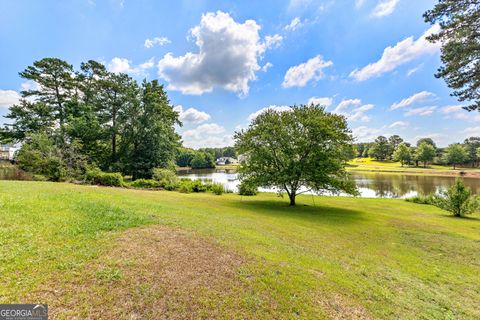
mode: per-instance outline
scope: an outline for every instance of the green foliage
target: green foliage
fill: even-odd
[[[247,196],[253,196],[257,194],[258,190],[257,186],[253,183],[247,180],[242,180],[238,187],[239,196],[240,195]]]
[[[66,165],[62,159],[61,150],[55,146],[54,142],[44,133],[32,134],[27,142],[23,144],[17,155],[16,159],[21,169],[34,174],[45,176],[48,180],[55,181],[60,181],[66,178],[67,172]]]
[[[433,9],[424,13],[425,21],[433,24],[437,24],[441,27],[439,31],[426,38],[432,42],[441,44],[441,58],[444,65],[440,67],[436,76],[444,79],[449,87],[454,90],[453,95],[458,97],[459,101],[470,101],[471,105],[467,106],[468,110],[476,110],[480,109],[480,92],[479,88],[480,80],[480,35],[479,31],[480,3],[478,0],[441,0]]]
[[[162,187],[162,183],[159,181],[151,179],[138,179],[129,183],[130,186],[134,188],[149,189],[155,189],[160,188]]]
[[[189,167],[191,162],[191,161],[195,155],[195,151],[191,149],[187,148],[180,148],[178,151],[176,158],[176,164],[180,167]]]
[[[426,143],[432,146],[436,149],[436,143],[432,140],[434,139],[428,138],[422,138],[417,141],[416,145],[418,148],[421,144]]]
[[[241,182],[246,179],[259,186],[274,186],[286,192],[289,196],[291,205],[295,205],[296,196],[302,186],[315,191],[327,190],[334,191],[342,191],[352,194],[356,194],[355,184],[346,178],[345,163],[349,160],[344,148],[352,143],[352,138],[344,117],[339,115],[327,113],[322,107],[312,105],[308,106],[293,106],[289,112],[278,112],[272,109],[267,110],[254,119],[247,129],[235,133],[236,148],[240,154],[246,155],[246,161],[242,162],[239,169]]]
[[[455,169],[457,164],[461,164],[462,163],[467,159],[467,153],[464,147],[457,143],[456,144],[452,144],[450,145],[446,148],[444,156],[446,163],[451,164],[452,164],[454,169]]]
[[[426,167],[427,162],[430,162],[434,160],[436,152],[435,148],[430,144],[426,142],[422,142],[418,147],[416,150],[415,155],[416,160],[421,161],[424,163],[424,167]]]
[[[411,151],[409,147],[404,143],[400,143],[397,148],[393,154],[393,159],[400,162],[403,167],[405,163],[409,163],[411,161],[412,157]]]
[[[423,196],[421,195],[417,195],[417,196],[409,198],[406,198],[405,201],[414,203],[421,204],[434,205],[435,203],[435,197],[432,195]]]
[[[473,167],[478,165],[479,160],[480,156],[477,153],[477,151],[480,147],[480,137],[470,137],[466,139],[465,138],[463,145],[465,149],[467,152],[467,157],[468,155],[467,161],[471,163]]]
[[[216,195],[221,195],[225,192],[225,188],[223,184],[219,183],[211,183],[209,186],[209,191]]]
[[[375,141],[368,151],[369,156],[374,158],[378,160],[384,160],[388,158],[391,154],[393,149],[386,137],[382,136],[380,136],[375,139]]]
[[[85,181],[89,183],[99,185],[106,186],[119,187],[123,187],[124,183],[122,175],[119,173],[111,173],[103,172],[98,169],[87,170],[85,177]]]
[[[88,165],[94,165],[105,171],[119,171],[126,175],[131,175],[134,180],[138,178],[151,178],[155,167],[167,167],[173,163],[180,140],[174,129],[175,124],[182,125],[178,120],[178,113],[174,112],[162,85],[155,80],[145,81],[140,85],[127,74],[109,72],[103,64],[91,60],[82,64],[79,71],[74,71],[73,66],[62,60],[54,58],[43,58],[19,73],[24,80],[35,81],[39,86],[32,89],[21,91],[22,98],[18,104],[11,107],[7,116],[11,123],[0,131],[2,141],[28,142],[32,134],[45,134],[56,149],[55,159],[50,158],[52,167],[57,163],[59,168],[56,172],[48,172],[50,180],[60,180],[66,176],[75,177],[84,174]],[[38,173],[38,168],[26,165]]]
[[[215,160],[213,155],[207,152],[203,151],[197,151],[191,161],[190,164],[193,169],[211,168],[215,168]]]
[[[172,190],[176,189],[178,184],[179,180],[176,174],[173,170],[161,168],[155,168],[153,171],[153,178],[159,182],[161,187],[167,190]]]
[[[438,207],[451,213],[455,216],[462,217],[473,213],[480,207],[480,203],[478,197],[474,196],[470,188],[466,187],[462,179],[457,178],[455,184],[447,190],[436,196],[434,203]]]

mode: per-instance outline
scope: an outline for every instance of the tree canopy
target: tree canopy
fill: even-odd
[[[76,72],[71,64],[56,58],[45,58],[35,62],[20,73],[20,77],[33,83],[32,88],[21,92],[22,98],[18,104],[10,107],[7,117],[11,121],[1,130],[1,137],[4,142],[22,142],[25,147],[25,154],[33,154],[33,149],[43,147],[40,151],[55,150],[55,161],[61,163],[60,167],[66,167],[67,172],[76,166],[75,159],[84,159],[81,161],[108,171],[119,171],[137,178],[151,177],[155,167],[165,167],[173,164],[177,149],[180,144],[180,138],[175,132],[174,125],[179,124],[178,115],[173,109],[163,88],[156,80],[138,83],[126,74],[108,72],[103,64],[91,60],[82,64]],[[26,156],[21,160],[26,161]]]
[[[480,1],[476,0],[440,0],[433,9],[424,13],[425,21],[434,24],[439,24],[440,28],[440,32],[430,35],[427,39],[433,42],[438,42],[442,44],[441,53],[441,58],[444,65],[440,67],[436,76],[445,80],[448,86],[454,90],[453,95],[457,97],[460,101],[469,101],[468,110],[476,110],[480,109]]]
[[[239,131],[234,134],[237,151],[245,156],[246,160],[241,162],[239,170],[240,179],[258,186],[266,186],[275,187],[287,193],[289,197],[291,205],[295,205],[295,196],[308,190],[316,192],[328,191],[335,192],[342,191],[351,194],[357,193],[354,182],[348,180],[345,165],[349,155],[347,148],[351,148],[352,137],[344,116],[327,113],[323,107],[312,105],[291,106],[291,110],[284,112],[268,109],[254,119],[246,130]]]

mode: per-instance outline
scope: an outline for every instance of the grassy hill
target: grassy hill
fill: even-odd
[[[0,303],[48,303],[51,318],[84,318],[88,315],[103,319],[167,318],[310,319],[327,318],[478,319],[480,294],[480,220],[478,215],[468,219],[452,218],[434,207],[414,204],[399,200],[299,196],[297,207],[292,208],[274,194],[264,194],[254,197],[243,197],[233,194],[223,195],[144,191],[40,182],[0,181]]]

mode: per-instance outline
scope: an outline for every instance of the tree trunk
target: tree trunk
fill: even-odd
[[[290,206],[295,206],[296,204],[295,199],[296,201],[295,197],[296,199],[296,195],[295,193],[291,193],[289,196],[290,202]]]

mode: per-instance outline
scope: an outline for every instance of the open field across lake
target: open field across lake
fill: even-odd
[[[457,219],[434,207],[408,203],[402,200],[299,196],[297,207],[289,207],[287,201],[272,194],[261,194],[255,197],[241,197],[237,195],[189,194],[162,191],[158,192],[40,182],[0,181],[0,303],[29,302],[47,302],[53,319],[84,318],[95,313],[95,318],[206,318],[272,319],[373,318],[475,319],[480,317],[478,302],[480,298],[480,220],[478,215],[465,219]]]
[[[401,166],[400,162],[390,161],[387,160],[383,161],[379,161],[369,158],[356,158],[349,162],[350,167],[346,167],[348,171],[357,172],[371,172],[396,173],[418,175],[454,176],[463,176],[480,178],[480,168],[460,167],[454,169],[450,166],[440,165],[428,165],[424,168],[421,163],[419,167],[404,165],[406,166]]]

